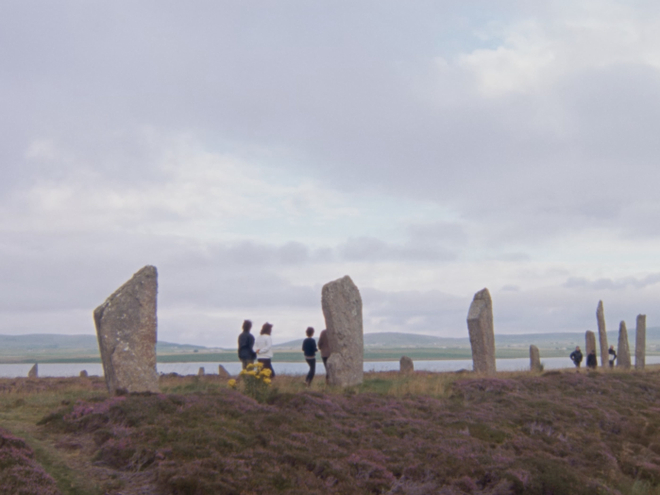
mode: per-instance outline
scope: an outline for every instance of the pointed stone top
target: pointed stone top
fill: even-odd
[[[623,329],[625,330],[626,329],[626,325],[625,321],[621,321],[620,323],[620,327],[618,328]]]
[[[600,299],[597,308],[597,313],[598,313],[602,314],[604,310],[603,309],[603,303]]]
[[[485,288],[475,294],[473,299],[474,301],[478,300],[482,300],[491,301],[491,297],[488,289],[486,288]]]
[[[350,276],[349,275],[346,275],[334,281],[336,282],[345,283],[349,283],[355,285]]]

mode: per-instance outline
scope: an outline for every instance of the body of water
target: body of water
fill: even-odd
[[[65,377],[78,376],[81,370],[86,370],[89,375],[103,376],[103,369],[101,363],[45,363],[38,365],[38,373],[40,377]],[[201,363],[157,363],[157,369],[159,373],[176,373],[182,375],[196,375],[200,367],[204,368],[206,374],[218,374],[218,362]],[[463,369],[472,371],[472,360],[420,360],[413,362],[416,370],[439,372],[451,372]],[[305,362],[273,362],[276,374],[299,375],[305,375],[309,369]],[[513,359],[496,359],[497,371],[522,371],[529,370],[529,358],[515,358]],[[33,364],[0,364],[0,377],[10,378],[17,377],[26,377]],[[399,369],[399,361],[370,361],[364,363],[364,371],[395,371]],[[545,370],[567,368],[573,368],[572,363],[568,357],[542,358]],[[234,363],[222,363],[223,367],[232,375],[238,374],[241,369],[240,362]],[[646,356],[646,364],[660,364],[660,356]],[[325,373],[325,369],[320,358],[316,365],[316,372],[321,375]]]

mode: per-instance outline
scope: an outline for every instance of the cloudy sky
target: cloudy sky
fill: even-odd
[[[594,330],[597,301],[603,299],[610,330],[624,319],[633,328],[636,314],[647,313],[649,327],[660,323],[660,4],[650,1],[332,1],[64,1],[8,0],[0,8],[0,334],[52,333],[93,334],[92,310],[142,266],[153,263],[159,270],[159,340],[232,347],[243,318],[274,323],[275,342],[301,337],[307,325],[324,328],[320,299],[322,284],[348,274],[362,291],[366,332],[395,331],[466,337],[465,318],[474,292],[488,286],[494,301],[496,334]]]

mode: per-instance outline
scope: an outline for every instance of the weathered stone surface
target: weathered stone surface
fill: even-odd
[[[404,356],[402,356],[400,360],[400,372],[403,373],[410,373],[414,372],[414,366],[413,361],[410,357]]]
[[[598,328],[600,348],[601,362],[601,367],[606,367],[609,365],[608,360],[608,353],[609,347],[607,337],[605,321],[603,304],[602,300],[600,300],[597,307],[597,312],[596,312]]]
[[[94,318],[107,388],[112,395],[120,391],[135,392],[157,392],[159,388],[156,366],[157,317],[156,313],[157,291],[157,269],[153,266],[145,266],[115,292],[101,305],[94,310]]]
[[[585,337],[586,343],[585,348],[586,352],[584,356],[585,362],[586,365],[586,360],[591,351],[596,351],[596,343],[595,334],[593,331],[586,331]],[[596,356],[598,353],[596,352]]]
[[[345,387],[360,384],[363,380],[363,334],[362,303],[359,291],[349,276],[325,284],[322,289],[322,306],[331,354],[327,362],[328,384]]]
[[[222,365],[218,365],[218,374],[220,378],[227,378],[227,380],[231,376],[227,371]]]
[[[618,341],[617,356],[617,361],[616,366],[625,369],[630,369],[631,365],[631,360],[628,337],[626,325],[624,321],[620,322]]]
[[[472,350],[473,366],[474,372],[490,375],[494,375],[496,371],[495,356],[495,347],[493,321],[492,300],[487,288],[476,293],[470,306],[467,318],[467,322]]]
[[[530,370],[538,372],[544,371],[540,361],[540,355],[538,347],[534,345],[530,345]]]
[[[198,376],[205,376],[205,369],[204,367],[200,367],[198,371]]]
[[[636,323],[636,335],[635,358],[635,369],[645,369],[645,358],[646,336],[646,315],[641,315],[641,314],[637,316]]]
[[[38,376],[38,365],[39,364],[35,363],[28,373],[28,378],[37,378]]]
[[[88,377],[88,372],[85,370],[81,370],[79,374],[80,377]]]

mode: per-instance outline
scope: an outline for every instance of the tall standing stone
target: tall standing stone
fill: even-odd
[[[157,291],[157,269],[153,266],[145,266],[128,281],[118,289],[102,304],[93,311],[107,388],[112,395],[121,391],[132,392],[155,392],[159,391],[156,367],[157,317],[156,313]]]
[[[38,376],[38,365],[39,364],[35,363],[28,373],[28,378],[37,378]]]
[[[540,360],[540,355],[538,347],[534,345],[530,345],[530,370],[538,372],[544,371],[543,370]]]
[[[400,373],[410,373],[414,372],[414,366],[413,361],[410,357],[406,356],[402,356],[400,360]]]
[[[620,367],[624,369],[630,369],[631,365],[631,360],[628,337],[626,325],[624,321],[620,322],[618,341],[617,356],[617,367]]]
[[[597,310],[596,314],[598,327],[600,348],[601,358],[601,367],[608,367],[608,352],[609,348],[607,338],[606,328],[604,314],[603,303],[601,299],[598,304]]]
[[[645,358],[646,336],[646,315],[641,315],[641,314],[637,316],[636,325],[636,336],[635,359],[635,369],[643,370],[645,367]]]
[[[467,323],[469,332],[473,361],[473,370],[477,373],[492,375],[496,373],[495,354],[495,347],[493,321],[492,300],[487,288],[476,293],[470,306],[467,318]]]
[[[331,354],[327,361],[328,384],[345,387],[360,384],[363,380],[363,334],[362,303],[359,291],[349,276],[346,276],[337,280],[325,284],[322,289],[322,308],[326,324],[329,345]]]
[[[586,360],[588,356],[592,351],[596,352],[596,346],[595,333],[592,331],[586,331],[585,338],[586,342],[585,349],[586,347],[586,351],[585,360]]]

